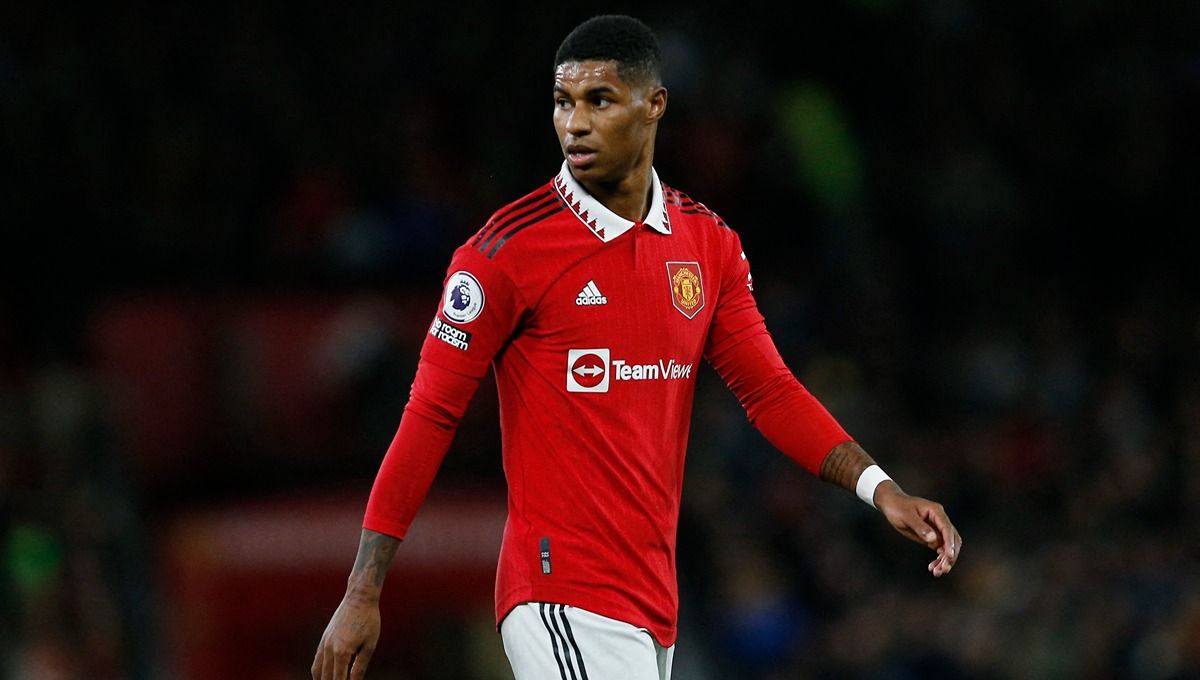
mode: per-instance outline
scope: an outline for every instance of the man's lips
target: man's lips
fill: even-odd
[[[589,147],[575,145],[571,145],[566,148],[568,161],[576,167],[589,164],[594,161],[598,154],[597,151]]]

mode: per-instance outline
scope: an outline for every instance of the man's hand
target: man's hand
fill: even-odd
[[[379,640],[381,619],[379,608],[379,599],[388,568],[399,544],[399,539],[363,528],[355,564],[348,581],[346,594],[323,633],[311,670],[313,680],[362,680],[369,662]]]
[[[923,544],[937,552],[937,557],[927,568],[936,578],[948,573],[956,562],[961,551],[962,539],[940,504],[904,493],[894,481],[886,480],[877,485],[874,491],[873,502],[897,531],[915,542]],[[821,463],[820,478],[854,492],[862,472],[875,463],[857,442],[849,441],[835,446]]]
[[[961,553],[962,537],[949,519],[942,505],[923,498],[907,495],[893,481],[884,481],[875,489],[874,500],[876,506],[898,532],[917,543],[923,544],[937,552],[937,557],[928,565],[928,569],[936,578],[949,573]]]
[[[348,592],[335,612],[325,630],[317,650],[311,671],[314,680],[362,680],[380,636],[380,615],[378,599],[359,595]]]

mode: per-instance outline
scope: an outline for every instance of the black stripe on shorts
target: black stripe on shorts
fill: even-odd
[[[565,613],[565,605],[539,603],[541,617],[549,635],[554,656],[559,668],[561,680],[589,680],[581,653],[571,627]],[[560,619],[562,623],[562,629],[558,626]],[[562,651],[560,656],[560,644]]]
[[[574,652],[578,665],[581,676],[581,680],[588,680],[588,676],[584,664],[580,650],[574,637],[573,632],[565,613],[565,606],[560,605],[560,609],[559,614],[565,629],[567,637]]]
[[[547,617],[546,609],[548,604],[541,603],[539,604],[542,621],[549,634],[554,657],[558,665],[561,680],[570,680],[563,665],[559,650],[559,646],[555,631],[553,630]],[[552,611],[550,617],[554,617]]]

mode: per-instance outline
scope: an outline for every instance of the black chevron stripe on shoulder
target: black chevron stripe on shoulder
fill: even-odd
[[[707,210],[707,207],[703,204],[693,199],[687,194],[678,190],[673,190],[675,197],[675,204],[686,210],[702,209]]]
[[[499,235],[486,251],[486,255],[489,259],[494,258],[498,251],[518,233],[528,228],[544,222],[550,217],[566,209],[566,204],[556,195],[550,205],[541,207],[542,211],[522,221],[515,223],[506,231]],[[488,244],[485,242],[484,247],[479,250],[483,252]]]
[[[679,213],[689,215],[702,215],[712,218],[717,225],[727,229],[731,229],[726,222],[717,214],[702,203],[691,198],[682,192],[675,191],[678,198],[678,203],[674,204],[680,208]]]
[[[549,192],[536,201],[520,210],[509,211],[503,219],[496,220],[489,232],[479,242],[477,246],[480,252],[486,252],[500,235],[513,224],[525,219],[542,211],[560,201],[557,193]]]
[[[679,191],[663,184],[663,191],[665,200],[669,205],[681,206],[681,195]]]
[[[680,214],[696,214],[710,217],[725,226],[723,220],[714,212],[712,210],[705,207],[697,207],[695,208],[685,208],[680,210]]]
[[[479,231],[469,243],[473,246],[477,246],[483,241],[510,222],[510,218],[519,213],[524,209],[536,203],[540,203],[553,193],[551,187],[547,185],[535,191],[523,198],[499,209]]]

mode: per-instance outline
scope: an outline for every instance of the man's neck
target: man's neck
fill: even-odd
[[[589,193],[611,211],[621,217],[631,221],[640,223],[646,216],[652,203],[651,188],[652,190],[651,167],[648,163],[644,166],[640,165],[622,179],[614,182],[580,182]]]

